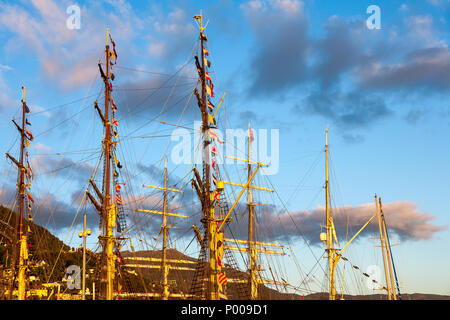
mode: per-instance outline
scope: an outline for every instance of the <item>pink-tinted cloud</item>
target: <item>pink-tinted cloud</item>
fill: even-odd
[[[260,230],[268,230],[267,237],[273,239],[304,237],[308,242],[316,244],[320,243],[319,238],[319,234],[325,230],[322,226],[326,225],[325,220],[325,207],[320,206],[313,210],[301,210],[287,213],[278,211],[271,208],[262,210],[259,221],[259,226]],[[389,233],[394,233],[399,236],[402,240],[431,240],[436,233],[447,229],[447,226],[440,226],[433,223],[435,217],[429,213],[420,211],[416,203],[408,201],[398,201],[384,204],[383,205],[383,210]],[[353,207],[347,206],[333,208],[332,213],[338,237],[346,234],[347,227],[351,230],[350,235],[356,233],[376,212],[374,202]],[[361,235],[376,234],[379,232],[378,221],[376,216],[366,228]],[[247,228],[245,218],[241,224],[241,232],[244,237]]]

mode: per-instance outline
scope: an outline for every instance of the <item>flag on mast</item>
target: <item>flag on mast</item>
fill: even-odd
[[[113,52],[115,60],[114,63],[115,65],[117,62],[117,55],[115,47],[115,43],[112,38],[110,33],[109,36],[109,37],[113,46]],[[111,55],[111,52],[110,53]]]
[[[31,195],[29,194],[31,193],[27,193],[27,196],[29,200],[30,200],[33,205],[34,203],[34,201]]]
[[[253,132],[249,126],[249,139],[250,143],[254,141],[254,137]]]
[[[209,100],[207,101],[208,107],[210,110],[211,111],[213,111],[215,107]]]

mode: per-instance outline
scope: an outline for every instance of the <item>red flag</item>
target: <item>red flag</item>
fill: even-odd
[[[206,70],[205,72],[205,79],[211,81],[212,81],[211,77],[210,77],[208,72]]]
[[[117,109],[117,108],[112,96],[111,97],[111,102],[113,107],[113,111],[114,113]]]
[[[217,136],[213,130],[210,130],[210,134],[211,138],[212,138],[216,140],[220,143],[223,143]]]
[[[31,133],[28,129],[26,129],[26,133],[28,136],[30,141],[33,141],[33,137]]]
[[[113,48],[115,59],[114,65],[115,64],[117,63],[117,55],[115,47],[115,43],[112,38],[110,34],[109,37],[111,41],[112,45],[113,43]]]
[[[250,142],[253,142],[254,141],[254,137],[253,132],[249,127],[249,138]]]
[[[218,280],[219,284],[225,285],[227,282],[227,278],[225,274],[220,272],[218,274]]]
[[[207,101],[209,109],[212,111],[213,111],[215,107],[208,99],[208,103]]]

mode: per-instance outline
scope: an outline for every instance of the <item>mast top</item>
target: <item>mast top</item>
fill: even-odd
[[[201,33],[203,33],[203,32],[206,27],[208,23],[208,21],[204,27],[203,24],[203,19],[202,10],[200,10],[200,14],[198,15],[194,15],[193,18],[197,20],[199,23],[199,28]]]
[[[326,146],[328,146],[328,129],[327,127],[325,131],[326,139]]]
[[[23,96],[22,102],[25,102],[25,88],[26,87],[22,86]]]
[[[106,45],[109,46],[109,28],[107,28],[106,31]]]

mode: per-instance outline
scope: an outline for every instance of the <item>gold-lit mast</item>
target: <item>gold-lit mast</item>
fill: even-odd
[[[183,191],[176,189],[167,187],[167,158],[165,158],[164,175],[164,187],[155,186],[149,185],[142,185],[145,187],[163,190],[163,211],[152,210],[142,209],[136,209],[136,211],[157,214],[162,215],[162,224],[161,229],[163,236],[163,243],[161,265],[161,273],[162,285],[163,289],[160,296],[162,300],[168,300],[170,293],[169,294],[168,276],[170,267],[167,263],[166,250],[167,252],[167,237],[168,229],[170,228],[167,224],[167,220],[169,216],[173,216],[185,218],[189,218],[183,215],[167,212],[167,191],[171,191],[181,193],[183,193]],[[177,263],[182,263],[181,260],[172,259],[172,262]]]
[[[109,30],[107,29],[106,39],[105,56],[106,74],[104,74],[99,62],[100,71],[104,82],[105,88],[104,112],[102,113],[96,102],[95,106],[103,123],[105,129],[102,143],[104,159],[103,192],[100,191],[92,179],[89,182],[94,189],[100,201],[100,205],[95,199],[87,190],[86,194],[96,208],[101,218],[100,228],[101,232],[99,239],[103,249],[103,254],[106,260],[104,263],[105,270],[101,270],[103,275],[106,271],[106,286],[103,290],[102,296],[107,300],[114,300],[115,267],[116,257],[114,254],[114,248],[116,241],[123,238],[114,237],[113,233],[116,226],[116,206],[111,195],[111,171],[112,157],[112,147],[113,143],[111,133],[111,119],[110,108],[111,90],[110,85],[111,71],[110,69],[111,65],[110,61],[111,53],[109,45]]]
[[[29,169],[24,166],[25,148],[25,143],[28,143],[26,135],[26,131],[25,127],[26,123],[25,115],[29,110],[25,100],[25,87],[22,87],[23,94],[22,103],[22,124],[21,128],[13,119],[13,122],[21,134],[20,153],[19,162],[12,156],[6,153],[6,156],[14,162],[19,170],[18,189],[18,195],[17,199],[19,207],[19,212],[18,219],[16,219],[16,232],[14,236],[13,249],[11,281],[8,294],[10,300],[13,293],[13,287],[16,269],[17,267],[18,295],[18,300],[25,300],[26,292],[26,281],[25,273],[27,268],[26,261],[28,260],[27,237],[23,232],[24,218],[25,181],[25,172]],[[19,255],[17,260],[17,250]]]
[[[220,220],[216,219],[215,214],[215,209],[213,203],[213,193],[210,182],[210,126],[208,120],[206,89],[206,74],[205,67],[204,42],[206,38],[203,32],[205,28],[202,14],[193,16],[199,23],[200,34],[201,68],[199,76],[201,81],[201,97],[199,100],[199,106],[201,110],[202,116],[203,156],[203,181],[196,181],[200,186],[203,182],[203,188],[201,188],[202,217],[202,221],[207,232],[207,249],[209,253],[209,266],[208,271],[207,300],[219,300],[218,270],[217,251],[217,231],[216,233],[217,224]]]

